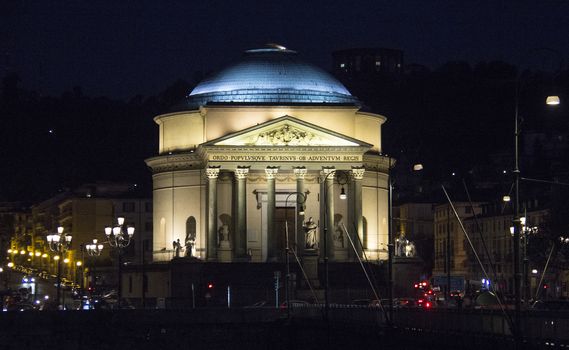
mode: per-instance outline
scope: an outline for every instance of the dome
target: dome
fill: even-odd
[[[296,52],[277,45],[273,45],[266,48],[249,50],[245,52],[241,60],[234,64],[207,78],[197,85],[188,96],[188,103],[192,108],[210,103],[274,104],[343,104],[360,105],[358,99],[350,94],[348,90],[337,80],[328,73],[321,69],[299,60]]]

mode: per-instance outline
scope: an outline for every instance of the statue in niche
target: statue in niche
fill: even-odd
[[[337,213],[334,217],[334,233],[333,238],[335,247],[340,248],[344,248],[345,246],[345,240],[344,233],[342,225],[343,223],[343,219],[342,215],[338,214]]]
[[[218,230],[218,247],[226,250],[230,248],[230,242],[232,239],[231,234],[232,236],[232,219],[230,215],[224,213],[219,216],[219,220],[221,224]]]
[[[219,242],[228,241],[229,239],[229,229],[227,225],[225,224],[223,224],[219,229]]]
[[[180,239],[176,239],[178,240],[173,241],[173,249],[175,253],[175,257],[180,257],[180,251],[182,247],[181,246]]]
[[[194,231],[193,233],[189,233],[186,235],[185,244],[185,256],[188,257],[192,257],[196,255],[194,253],[195,249],[195,244],[196,234]]]
[[[316,249],[317,245],[316,238],[316,231],[318,226],[314,221],[312,217],[310,217],[307,222],[303,223],[303,227],[305,231],[305,249]]]

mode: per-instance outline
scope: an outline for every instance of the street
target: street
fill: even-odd
[[[22,290],[22,288],[27,289],[29,293],[20,293],[23,294],[27,294],[27,302],[34,304],[38,308],[47,303],[55,306],[57,292],[56,283],[56,279],[51,277],[46,279],[41,277],[28,275],[14,269],[10,269],[6,267],[1,273],[3,282],[2,289],[3,295],[7,295],[8,291],[16,292]],[[65,306],[66,309],[74,309],[74,302],[70,290],[66,290],[63,286],[61,289],[61,304]]]

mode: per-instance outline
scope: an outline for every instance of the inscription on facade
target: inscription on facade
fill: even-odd
[[[286,162],[290,161],[307,162],[358,162],[362,161],[362,155],[244,155],[242,154],[230,155],[210,154],[208,158],[211,161],[222,161],[253,162]]]

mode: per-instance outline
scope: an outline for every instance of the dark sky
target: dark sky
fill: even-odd
[[[192,80],[195,72],[217,69],[238,57],[243,50],[270,42],[277,42],[300,52],[306,60],[327,69],[330,65],[332,50],[355,47],[386,47],[403,49],[406,63],[420,63],[434,68],[440,64],[452,60],[465,60],[471,62],[499,60],[530,66],[557,66],[560,61],[555,52],[560,52],[565,59],[569,54],[569,0],[493,0],[467,1],[445,0],[272,1],[268,0],[205,1],[107,0],[82,1],[0,0],[0,77],[9,71],[19,72],[24,87],[39,90],[45,94],[57,95],[77,85],[88,95],[127,98],[137,94],[149,95],[156,94],[177,79]],[[538,47],[549,47],[555,51],[528,51]]]

